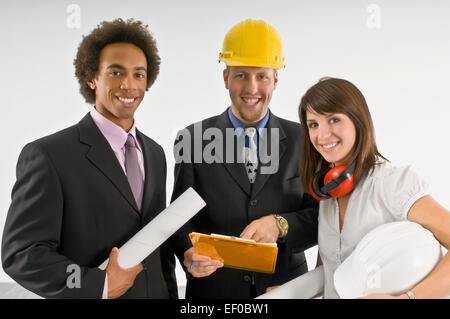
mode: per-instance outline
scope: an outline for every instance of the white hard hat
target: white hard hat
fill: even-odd
[[[436,240],[431,232],[416,223],[405,221],[382,224],[364,236],[349,257],[338,267],[334,274],[335,289],[341,298],[355,298],[374,293],[380,293],[398,295],[405,293],[426,277],[434,268],[442,256],[440,243]]]

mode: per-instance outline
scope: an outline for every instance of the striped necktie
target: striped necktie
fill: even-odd
[[[250,183],[253,184],[255,181],[257,173],[258,165],[257,147],[255,141],[254,137],[256,136],[256,130],[253,126],[245,129],[245,133],[249,140],[249,146],[244,148],[244,152],[245,166]]]

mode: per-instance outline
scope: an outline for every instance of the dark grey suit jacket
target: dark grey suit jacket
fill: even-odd
[[[172,201],[189,187],[193,187],[208,205],[179,231],[174,238],[177,256],[182,263],[184,252],[192,246],[187,235],[190,231],[238,236],[250,222],[267,215],[277,213],[286,218],[289,223],[289,232],[286,238],[278,243],[279,251],[275,273],[270,275],[226,268],[219,269],[209,277],[195,279],[188,274],[186,298],[253,298],[256,289],[256,296],[264,293],[267,287],[281,284],[308,271],[304,254],[304,250],[317,244],[318,212],[318,202],[303,191],[299,176],[299,165],[301,145],[301,129],[299,124],[279,118],[271,113],[267,125],[269,141],[271,139],[270,128],[278,128],[280,137],[279,146],[279,170],[274,174],[258,175],[253,186],[250,185],[243,163],[194,163],[191,157],[191,163],[182,162],[175,165],[175,180]],[[226,128],[233,128],[226,111],[220,115],[202,121],[202,133],[209,128],[218,128],[226,141]],[[194,149],[194,124],[186,128],[191,134],[191,144]],[[202,149],[212,141],[203,141]],[[226,158],[226,149],[223,149],[223,158]],[[176,143],[182,142],[182,137]]]
[[[125,174],[109,144],[88,113],[78,124],[26,145],[20,154],[17,166],[17,180],[12,191],[12,202],[8,212],[2,239],[2,262],[5,272],[26,289],[46,298],[101,298],[104,285],[106,272],[97,268],[108,256],[114,246],[119,247],[123,244],[166,207],[166,163],[163,149],[155,142],[140,132],[136,133],[143,150],[146,175],[142,211],[139,212]],[[160,298],[177,297],[174,267],[167,258],[166,250],[164,245],[143,261],[144,270],[136,277],[134,284],[122,297],[127,298]],[[68,288],[67,279],[72,287],[76,282],[74,267],[69,265],[80,266],[81,279],[79,288]]]

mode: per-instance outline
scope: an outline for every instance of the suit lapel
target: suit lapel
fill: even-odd
[[[124,198],[134,209],[137,214],[139,213],[134,197],[125,174],[122,168],[109,144],[93,121],[89,113],[79,122],[80,143],[81,142],[91,146],[86,155],[87,159],[103,173],[113,184]]]
[[[246,192],[249,196],[251,192],[251,186],[249,182],[245,167],[243,163],[238,163],[237,160],[238,156],[237,151],[237,139],[234,133],[233,135],[234,155],[234,159],[232,163],[227,163],[226,160],[226,141],[227,137],[226,130],[228,128],[233,128],[228,116],[228,112],[224,111],[218,118],[216,123],[216,127],[221,130],[224,138],[223,149],[223,154],[224,158],[218,158],[223,164],[225,168],[244,192]]]
[[[226,163],[226,128],[233,128],[228,116],[228,112],[226,111],[220,115],[216,123],[216,127],[222,131],[224,138],[224,151],[223,149],[224,159],[217,158],[222,162],[226,169],[243,190],[249,195],[255,196],[260,192],[272,174],[260,174],[261,170],[261,166],[258,170],[258,174],[253,187],[251,187],[245,167],[245,164],[237,162],[237,139],[235,135],[233,135],[234,141],[234,159],[233,163]],[[271,128],[279,128],[279,165],[286,150],[286,135],[277,116],[270,113],[269,121],[266,126],[267,130],[267,145],[270,151],[271,140],[272,140]]]
[[[269,120],[266,127],[267,129],[267,143],[268,153],[266,150],[266,155],[270,155],[272,151],[270,146],[272,145],[272,139],[276,137],[271,134],[271,128],[279,128],[279,159],[278,163],[280,166],[282,156],[284,155],[286,148],[286,136],[284,131],[278,118],[271,113],[270,114]],[[273,174],[260,174],[261,170],[261,162],[258,170],[258,174],[255,181],[253,185],[252,196],[256,196],[261,190],[272,175]],[[278,143],[275,140],[274,143]],[[261,146],[259,151],[261,152]]]
[[[136,135],[142,148],[143,152],[145,173],[145,177],[142,203],[141,212],[144,213],[150,211],[147,209],[150,205],[155,191],[156,184],[155,179],[157,177],[156,173],[164,168],[159,167],[158,162],[155,157],[155,151],[150,143],[146,143],[143,138],[141,133],[136,129]]]

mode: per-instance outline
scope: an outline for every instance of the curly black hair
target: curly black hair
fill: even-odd
[[[134,44],[144,52],[147,62],[147,81],[146,88],[149,89],[154,82],[159,72],[160,59],[155,40],[148,30],[148,25],[144,25],[142,21],[131,19],[125,21],[119,18],[109,22],[105,21],[101,22],[89,35],[83,37],[83,39],[78,48],[78,52],[74,61],[75,70],[75,74],[80,85],[80,92],[85,99],[87,103],[95,103],[95,91],[88,86],[87,82],[95,78],[99,67],[100,52],[106,45],[114,43],[122,42]]]

